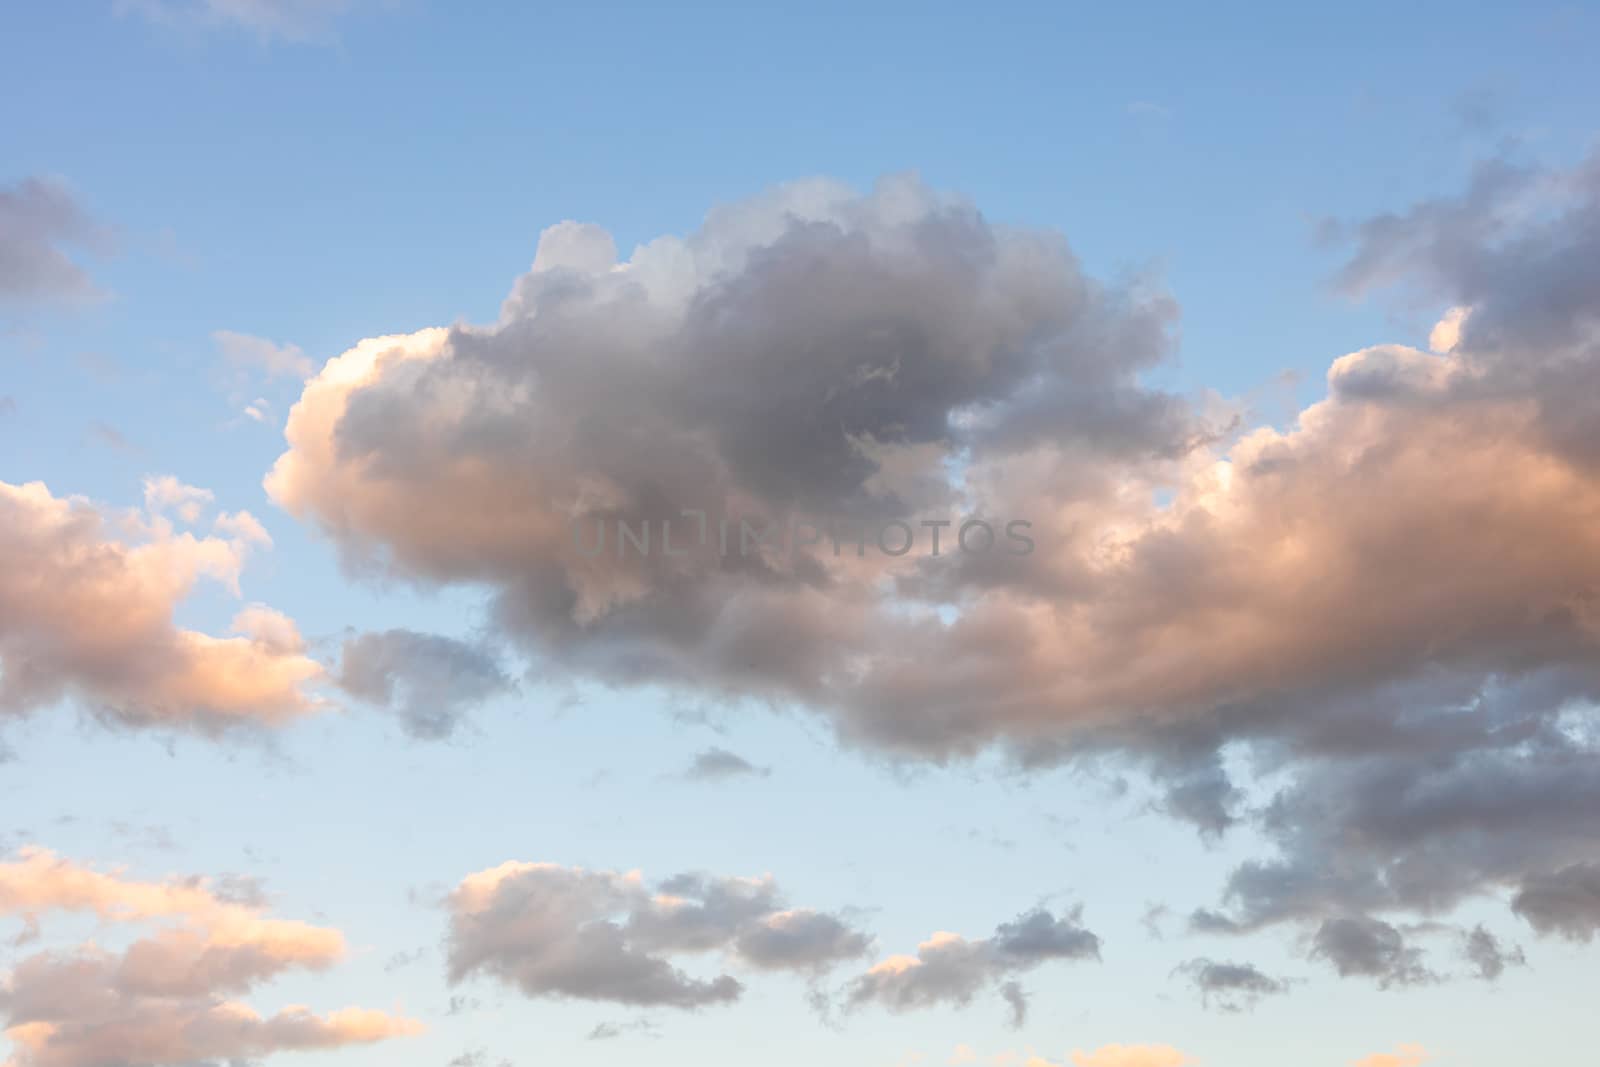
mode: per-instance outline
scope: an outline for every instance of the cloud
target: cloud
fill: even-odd
[[[144,481],[144,500],[147,511],[153,516],[162,514],[169,510],[174,511],[184,523],[192,525],[198,521],[201,515],[214,501],[214,495],[211,491],[186,485],[173,476],[148,477]]]
[[[167,478],[147,482],[148,512],[109,513],[80,498],[57,498],[43,483],[0,484],[0,721],[70,697],[106,720],[124,725],[185,728],[211,733],[239,725],[276,725],[315,710],[318,703],[307,688],[322,675],[290,619],[259,605],[245,607],[234,618],[231,636],[217,637],[173,625],[173,612],[201,577],[216,580],[236,593],[244,561],[266,534],[247,512],[219,516],[217,534],[202,536],[176,529],[165,510],[198,519],[211,496]]]
[[[998,990],[1011,1012],[1010,1025],[1015,1029],[1021,1028],[1027,1021],[1029,1006],[1026,992],[1018,981],[1010,980],[1001,983]]]
[[[91,912],[103,921],[124,923],[183,917],[209,929],[227,930],[237,940],[242,932],[261,928],[254,916],[262,909],[258,892],[238,893],[236,878],[210,882],[191,878],[147,883],[74,863],[45,849],[29,846],[18,851],[15,858],[0,862],[0,913],[39,915],[50,911]],[[339,955],[341,941],[334,936],[312,938],[324,947],[319,953]]]
[[[217,330],[210,335],[225,359],[236,368],[256,370],[271,378],[283,376],[301,379],[309,378],[316,368],[313,362],[298,346],[291,344],[279,344],[266,339],[226,330]]]
[[[922,578],[915,562],[806,549],[725,560],[705,542],[687,556],[586,557],[572,533],[607,520],[673,522],[680,540],[695,529],[684,509],[766,525],[800,515],[917,523],[949,521],[960,507],[946,461],[967,453],[986,478],[1011,462],[1026,481],[1040,465],[1020,458],[1042,449],[1063,477],[1096,481],[1109,464],[1176,461],[1205,430],[1176,398],[1142,389],[1136,378],[1167,355],[1174,308],[1162,294],[1110,289],[1085,276],[1058,235],[994,228],[969,206],[941,198],[910,179],[894,179],[864,197],[827,181],[798,183],[713,214],[695,236],[654,240],[621,265],[599,229],[564,223],[545,232],[532,271],[516,283],[500,324],[368,339],[330,362],[308,383],[285,428],[289,446],[266,482],[278,504],[327,528],[350,562],[433,582],[490,582],[498,624],[551,666],[613,682],[657,683],[836,706],[846,734],[928,754],[955,752],[1044,723],[991,721],[969,699],[994,676],[1021,690],[1042,685],[1041,665],[978,654],[1013,641],[1039,655],[1043,604],[981,574],[972,576],[970,617],[950,631],[896,604]],[[1024,691],[982,706],[1014,706],[1025,720],[1044,709]],[[1059,576],[1009,568],[1009,580],[1059,588]],[[1031,503],[1035,522],[1058,505],[1045,496]],[[955,528],[945,532],[945,559],[954,551]],[[950,706],[920,706],[934,692]]]
[[[1100,938],[1081,925],[1081,909],[1075,908],[1058,918],[1044,909],[1037,909],[999,926],[991,939],[969,940],[955,933],[939,932],[917,946],[916,955],[895,955],[881,961],[851,983],[846,994],[848,1006],[855,1007],[876,1003],[898,1013],[944,1005],[965,1006],[983,989],[996,987],[1012,1008],[1013,1022],[1020,1025],[1026,1016],[1026,999],[1014,977],[1048,961],[1100,959]]]
[[[1125,1045],[1110,1044],[1088,1053],[1075,1050],[1072,1055],[1072,1067],[1185,1067],[1195,1061],[1174,1047],[1165,1045]]]
[[[1520,165],[1499,158],[1479,166],[1462,195],[1429,199],[1401,212],[1386,213],[1336,231],[1351,239],[1354,249],[1338,278],[1341,286],[1356,293],[1399,283],[1424,300],[1441,296],[1472,313],[1462,338],[1470,347],[1488,353],[1508,354],[1507,348],[1540,349],[1548,358],[1583,340],[1596,324],[1600,301],[1595,295],[1600,273],[1593,260],[1600,247],[1600,154],[1566,170]]]
[[[139,1067],[259,1057],[282,1051],[338,1048],[419,1033],[419,1023],[385,1013],[353,1008],[321,1016],[296,1006],[266,1018],[233,998],[289,970],[324,971],[344,958],[347,945],[338,930],[263,916],[259,903],[239,903],[222,886],[191,878],[143,882],[76,864],[39,848],[26,848],[0,865],[0,914],[20,915],[32,923],[53,913],[85,912],[117,925],[160,924],[116,953],[91,944],[37,952],[20,960],[0,978],[0,1011],[15,1067],[94,1067],[109,1063]]]
[[[1521,948],[1515,945],[1506,950],[1495,936],[1480,924],[1469,931],[1463,932],[1461,936],[1462,953],[1475,969],[1477,977],[1485,981],[1493,981],[1499,978],[1508,966],[1526,966],[1526,958]]]
[[[285,1052],[324,1051],[417,1035],[421,1025],[377,1011],[346,1009],[321,1016],[294,1006],[267,1018],[238,1003],[226,1001],[201,1006],[188,1002],[159,1001],[129,1005],[106,1005],[117,1013],[106,1019],[83,1012],[65,1013],[55,1021],[32,1021],[13,1024],[4,1032],[15,1048],[12,1061],[18,1067],[99,1067],[110,1062],[127,1067],[164,1067],[168,1064],[237,1061]],[[104,976],[77,970],[71,976],[72,982],[97,981]]]
[[[162,25],[244,29],[264,40],[279,39],[295,42],[326,42],[331,40],[334,21],[355,6],[355,0],[117,0],[116,9],[120,14],[135,14]]]
[[[1206,958],[1194,958],[1180,965],[1175,972],[1188,978],[1200,994],[1204,1005],[1209,1008],[1214,1004],[1224,1012],[1235,1013],[1252,1009],[1262,997],[1286,994],[1291,989],[1288,980],[1270,977],[1249,963],[1217,961]]]
[[[1238,933],[1294,923],[1341,972],[1399,984],[1408,967],[1369,972],[1350,938],[1405,914],[1438,914],[1472,898],[1510,893],[1539,933],[1594,931],[1582,873],[1600,861],[1600,754],[1590,720],[1600,695],[1600,295],[1600,161],[1562,171],[1488,165],[1461,194],[1331,230],[1354,243],[1340,283],[1353,293],[1397,285],[1445,316],[1429,350],[1383,343],[1332,360],[1325,395],[1283,426],[1243,427],[1237,407],[1209,396],[1183,400],[1142,384],[1170,351],[1176,305],[1148,283],[1111,287],[1084,275],[1059,235],[993,225],[969,205],[898,178],[861,195],[827,181],[800,182],[713,212],[695,233],[647,242],[622,261],[604,230],[571,222],[550,228],[496,323],[365,339],[306,382],[266,487],[280,506],[327,531],[351,568],[430,584],[488,586],[494,627],[551,671],[621,685],[657,684],[720,698],[799,703],[825,716],[847,743],[939,762],[998,748],[1025,767],[1106,758],[1150,773],[1163,811],[1217,837],[1246,822],[1271,848],[1232,871],[1205,923]],[[792,537],[744,555],[717,550],[717,518],[779,524],[810,516],[908,523],[923,539],[903,557]],[[1036,551],[1026,555],[930,549],[927,522],[1026,518]],[[572,531],[652,521],[658,551],[584,553]],[[1248,808],[1234,766],[1255,767],[1274,793]],[[659,552],[666,521],[687,555]]]
[[[641,1018],[626,1022],[600,1022],[588,1034],[586,1039],[592,1041],[611,1040],[630,1035],[636,1035],[653,1038],[661,1036],[655,1025],[650,1019]]]
[[[739,958],[752,967],[764,970],[786,970],[806,972],[821,972],[842,961],[860,957],[870,949],[871,939],[853,928],[838,916],[806,909],[791,909],[766,915],[740,932],[734,945]]]
[[[1439,977],[1423,966],[1421,950],[1407,944],[1400,930],[1388,923],[1368,916],[1332,918],[1323,922],[1314,937],[1312,954],[1331,963],[1341,976],[1361,975],[1376,978],[1381,986],[1422,984],[1437,981]]]
[[[531,998],[566,998],[633,1005],[690,1009],[732,1002],[742,996],[744,984],[728,973],[701,979],[684,970],[678,961],[685,956],[720,954],[726,961],[762,970],[818,974],[867,950],[869,941],[836,917],[802,909],[787,909],[773,879],[718,878],[696,874],[677,875],[650,889],[637,872],[622,874],[553,865],[511,862],[467,876],[449,896],[449,977],[452,984],[480,974],[514,986]]]
[[[449,638],[401,629],[360,634],[345,641],[338,681],[343,690],[360,699],[392,709],[407,735],[424,740],[439,740],[453,736],[472,707],[515,689],[515,683],[504,673],[493,653],[481,646]]]
[[[1594,526],[1566,506],[1568,497],[1592,501],[1600,477],[1600,441],[1592,398],[1600,342],[1600,298],[1590,280],[1600,241],[1600,161],[1592,159],[1566,172],[1488,164],[1460,197],[1441,198],[1351,227],[1357,246],[1340,279],[1352,291],[1399,284],[1420,301],[1451,308],[1431,336],[1434,355],[1388,345],[1341,358],[1330,372],[1330,398],[1301,416],[1300,433],[1319,431],[1318,455],[1345,457],[1350,496],[1383,517],[1356,538],[1356,526],[1286,503],[1278,512],[1316,542],[1342,529],[1339,550],[1306,546],[1308,560],[1360,560],[1373,604],[1410,613],[1425,597],[1420,571],[1401,576],[1402,541],[1455,556],[1454,570],[1429,583],[1438,600],[1389,633],[1396,643],[1347,660],[1344,672],[1285,689],[1277,717],[1246,705],[1173,743],[1193,760],[1225,729],[1291,776],[1258,822],[1277,845],[1278,858],[1241,864],[1226,886],[1227,924],[1240,932],[1283,921],[1308,922],[1321,932],[1324,952],[1342,971],[1400,984],[1421,976],[1413,957],[1363,911],[1439,913],[1470,897],[1512,890],[1516,901],[1551,900],[1553,912],[1536,922],[1537,904],[1516,908],[1539,932],[1581,937],[1598,924],[1560,892],[1539,895],[1600,854],[1600,757],[1589,722],[1600,693],[1594,668],[1596,578],[1585,543]],[[1439,474],[1414,486],[1440,522],[1431,523],[1392,496],[1396,477],[1430,440]],[[1306,477],[1308,453],[1294,448],[1256,461],[1287,489]],[[1368,948],[1388,946],[1390,963],[1339,964],[1341,936],[1366,932]],[[1463,578],[1477,566],[1517,571],[1521,584],[1495,591]],[[1334,646],[1376,635],[1373,627],[1318,624]],[[1483,493],[1458,489],[1473,478],[1494,483]],[[1330,496],[1337,479],[1308,479]],[[1541,488],[1561,482],[1567,489],[1546,499]],[[1356,418],[1378,434],[1352,432]],[[1426,634],[1430,645],[1405,647]]]
[[[89,436],[91,440],[117,451],[127,453],[135,453],[142,451],[113,425],[97,419],[89,424]]]
[[[1417,1067],[1431,1058],[1431,1054],[1419,1044],[1402,1044],[1396,1048],[1395,1053],[1378,1053],[1352,1062],[1354,1067]]]
[[[1513,901],[1512,908],[1542,934],[1559,934],[1570,940],[1588,943],[1600,930],[1600,863],[1579,863],[1532,877],[1525,881]]]
[[[684,774],[688,780],[714,782],[740,777],[765,777],[770,774],[770,768],[758,767],[735,753],[715,746],[698,752]]]
[[[109,232],[90,218],[66,186],[50,178],[29,177],[0,189],[0,304],[94,299],[100,295],[92,280],[68,252],[71,247],[101,253],[109,246]]]
[[[272,406],[266,398],[257,397],[249,403],[242,409],[242,413],[248,418],[257,423],[265,423],[272,420]]]
[[[1219,838],[1238,821],[1235,811],[1243,796],[1217,760],[1194,762],[1167,773],[1163,785],[1163,797],[1157,808],[1165,813],[1193,825],[1207,838]]]
[[[483,1048],[469,1050],[455,1057],[447,1063],[447,1067],[492,1067],[514,1067],[512,1061],[505,1057],[493,1059],[487,1049]]]

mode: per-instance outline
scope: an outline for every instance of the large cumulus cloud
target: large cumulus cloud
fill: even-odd
[[[1435,353],[1386,346],[1339,360],[1330,375],[1331,397],[1318,410],[1342,411],[1378,433],[1337,432],[1316,451],[1343,460],[1356,479],[1310,482],[1351,512],[1340,524],[1320,519],[1314,529],[1347,531],[1342,555],[1366,569],[1345,579],[1369,604],[1366,615],[1352,602],[1335,617],[1348,632],[1384,641],[1315,686],[1294,673],[1278,707],[1253,702],[1218,711],[1214,729],[1173,743],[1213,752],[1222,731],[1253,740],[1256,757],[1296,773],[1259,816],[1279,855],[1240,866],[1226,886],[1226,913],[1202,912],[1202,926],[1245,930],[1291,919],[1315,924],[1314,950],[1344,972],[1402,985],[1435,976],[1401,930],[1371,913],[1438,915],[1475,893],[1502,895],[1538,931],[1587,940],[1599,926],[1583,876],[1600,852],[1600,755],[1595,727],[1597,600],[1594,545],[1600,463],[1594,404],[1600,373],[1600,291],[1585,281],[1600,250],[1600,166],[1592,160],[1571,170],[1551,171],[1499,163],[1482,168],[1466,192],[1349,227],[1357,246],[1341,280],[1352,289],[1400,280],[1418,295],[1454,306],[1430,337]],[[1499,974],[1498,954],[1471,931],[1467,955],[1482,976]],[[1412,464],[1424,464],[1405,498],[1377,491]]]
[[[1215,835],[1246,818],[1273,841],[1274,853],[1240,867],[1201,923],[1217,931],[1295,922],[1329,959],[1386,913],[1437,914],[1478,893],[1509,893],[1538,929],[1582,938],[1595,928],[1589,873],[1600,857],[1594,700],[1600,693],[1600,420],[1594,419],[1600,311],[1588,274],[1600,248],[1600,164],[1565,172],[1491,167],[1461,196],[1344,228],[1357,245],[1343,280],[1352,290],[1405,281],[1447,314],[1428,348],[1386,343],[1333,359],[1324,396],[1287,425],[1239,429],[1229,404],[1181,401],[1143,383],[1168,350],[1176,311],[1167,297],[1088,279],[1056,235],[993,226],[971,207],[898,179],[862,197],[826,182],[802,183],[712,214],[696,234],[647,243],[621,263],[603,230],[570,223],[551,228],[496,324],[364,340],[307,383],[267,488],[281,505],[330,531],[353,566],[492,589],[496,622],[550,671],[800,702],[829,715],[847,740],[940,760],[1001,745],[1026,764],[1109,754],[1141,763],[1168,789],[1163,808]],[[929,522],[975,515],[1032,522],[1033,554],[947,550],[892,556],[821,543],[770,545],[752,554],[583,552],[571,532],[610,520],[672,522],[682,538],[702,514],[783,522],[797,515]],[[1285,783],[1270,804],[1250,806],[1232,771],[1242,762]],[[1425,968],[1404,944],[1388,968],[1341,967],[1384,980]]]
[[[499,324],[370,339],[329,363],[308,385],[285,430],[290,444],[267,481],[278,503],[328,528],[352,561],[439,582],[488,582],[503,626],[556,667],[614,680],[649,680],[846,707],[846,728],[930,752],[980,744],[1007,726],[959,707],[873,715],[889,691],[916,701],[896,651],[938,642],[968,647],[951,670],[982,671],[984,646],[1023,635],[1046,602],[1003,589],[980,599],[960,633],[941,637],[935,621],[894,610],[886,579],[919,584],[928,603],[952,599],[920,575],[916,560],[785,544],[745,556],[693,549],[686,556],[583,554],[573,535],[608,520],[675,522],[680,545],[705,521],[749,519],[758,527],[795,518],[937,521],[981,510],[994,493],[950,479],[957,459],[992,477],[997,463],[1019,458],[1023,487],[1046,470],[1100,493],[1110,470],[1175,462],[1202,436],[1202,422],[1173,397],[1140,387],[1138,375],[1164,357],[1174,310],[1167,297],[1107,288],[1084,275],[1059,236],[993,227],[969,207],[899,179],[862,198],[828,182],[802,183],[712,215],[697,235],[653,241],[621,264],[602,230],[565,223],[545,233],[532,271],[517,284]],[[1054,566],[1035,576],[1024,570],[956,576],[963,590],[1008,578],[1061,586]],[[1007,517],[1051,521],[1054,501],[1026,499]],[[953,692],[962,704],[980,679],[970,677]],[[946,529],[944,559],[955,553],[956,529]]]

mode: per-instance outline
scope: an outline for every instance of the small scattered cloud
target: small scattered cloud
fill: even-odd
[[[897,1013],[943,1005],[964,1006],[986,987],[994,987],[1010,1007],[1013,1025],[1021,1025],[1027,1014],[1026,996],[1015,977],[1049,961],[1100,959],[1101,939],[1081,924],[1081,908],[1073,908],[1058,917],[1041,907],[999,926],[991,938],[971,940],[951,932],[938,932],[917,946],[916,955],[895,955],[883,960],[851,983],[846,994],[850,1008],[875,1003]]]
[[[384,971],[391,974],[410,967],[427,957],[429,950],[425,948],[419,948],[414,950],[397,952],[390,956],[384,965]]]
[[[194,525],[215,500],[213,491],[186,485],[172,475],[146,477],[143,484],[145,506],[152,516],[161,515],[169,511],[175,513],[185,524]]]
[[[447,1067],[513,1067],[512,1061],[506,1058],[494,1059],[486,1048],[468,1049],[448,1062]]]
[[[1194,1062],[1190,1057],[1176,1048],[1166,1045],[1129,1045],[1111,1044],[1103,1046],[1093,1052],[1073,1051],[1071,1059],[1073,1067],[1187,1067]]]
[[[1385,921],[1369,916],[1348,916],[1325,920],[1313,937],[1312,957],[1324,959],[1332,964],[1341,977],[1362,976],[1375,978],[1381,987],[1427,984],[1439,980],[1424,964],[1422,950],[1408,943],[1402,931]]]
[[[1290,988],[1289,981],[1268,976],[1252,964],[1197,958],[1183,963],[1173,972],[1187,977],[1201,996],[1202,1004],[1225,1012],[1234,1013],[1251,1010],[1263,997],[1286,994]]]
[[[771,772],[771,768],[758,766],[733,752],[717,747],[711,747],[698,752],[683,776],[690,781],[707,782],[717,782],[744,777],[767,777]]]
[[[285,377],[300,380],[308,378],[315,370],[315,364],[298,345],[274,342],[268,339],[228,330],[216,330],[211,335],[219,351],[227,362],[236,369],[257,371],[269,378]]]
[[[592,1041],[612,1040],[629,1036],[656,1038],[661,1036],[658,1028],[652,1020],[643,1018],[622,1022],[605,1021],[598,1024],[586,1035],[586,1039]]]
[[[472,709],[494,697],[515,691],[515,683],[502,669],[494,653],[481,645],[404,629],[359,634],[344,643],[338,683],[349,695],[392,711],[407,734],[420,740],[443,740],[455,735]]]
[[[1401,1044],[1392,1053],[1377,1053],[1352,1062],[1353,1067],[1417,1067],[1432,1058],[1432,1054],[1420,1044]]]
[[[101,255],[109,251],[112,242],[110,230],[92,219],[65,184],[53,178],[28,177],[8,186],[0,186],[0,304],[94,300],[103,295],[74,256],[73,251]]]
[[[1526,966],[1526,957],[1520,946],[1504,947],[1496,936],[1479,924],[1473,930],[1461,932],[1461,953],[1474,968],[1475,976],[1485,981],[1493,981],[1499,978],[1509,966]]]
[[[336,40],[334,29],[337,20],[356,6],[355,0],[116,0],[116,13],[139,16],[155,24],[178,29],[242,30],[253,34],[262,41],[280,40],[296,43],[328,44]]]
[[[837,964],[865,954],[871,942],[836,915],[786,906],[773,878],[737,878],[685,873],[648,887],[638,871],[625,873],[513,861],[467,876],[449,896],[448,974],[452,984],[480,975],[508,984],[531,998],[574,999],[649,1007],[693,1009],[734,1002],[744,994],[744,983],[727,973],[704,978],[683,971],[679,958],[716,951],[759,971],[785,971],[815,977]]]
[[[141,450],[127,438],[116,427],[104,421],[97,420],[90,423],[88,430],[88,438],[94,442],[117,451],[132,454]]]

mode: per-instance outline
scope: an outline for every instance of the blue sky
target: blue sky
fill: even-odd
[[[1003,732],[975,758],[919,755],[836,737],[835,720],[798,700],[571,675],[499,626],[488,607],[501,581],[438,580],[414,569],[351,571],[317,504],[297,518],[263,488],[304,380],[228,364],[217,330],[294,346],[316,369],[365,338],[463,322],[491,327],[547,227],[568,219],[603,226],[620,250],[699,229],[707,212],[795,179],[828,176],[860,191],[900,173],[971,202],[991,225],[1064,234],[1089,277],[1169,292],[1181,308],[1171,361],[1138,375],[1138,385],[1239,412],[1245,426],[1291,426],[1339,356],[1388,342],[1427,350],[1429,329],[1457,299],[1449,293],[1349,295],[1332,283],[1350,247],[1318,239],[1326,220],[1358,221],[1459,193],[1485,159],[1568,173],[1594,145],[1596,9],[1583,5],[1071,5],[807,7],[355,3],[280,25],[267,16],[299,5],[229,5],[41,3],[7,11],[0,81],[0,189],[38,176],[69,190],[94,232],[62,244],[96,292],[0,304],[0,483],[34,483],[114,509],[139,506],[144,478],[165,474],[214,493],[214,511],[250,511],[272,537],[243,567],[241,597],[206,582],[175,606],[177,625],[220,635],[243,602],[266,602],[296,622],[313,658],[332,665],[349,635],[399,628],[490,646],[519,684],[483,702],[447,741],[424,743],[358,699],[259,738],[103,727],[76,690],[0,723],[0,850],[30,844],[135,878],[241,873],[264,880],[274,914],[338,927],[352,945],[347,961],[327,973],[287,973],[246,998],[260,1007],[362,1005],[422,1020],[422,1036],[302,1055],[307,1064],[475,1065],[648,1057],[673,1064],[945,1064],[965,1045],[979,1057],[1036,1054],[1058,1064],[1107,1045],[1171,1045],[1202,1065],[1345,1064],[1413,1042],[1450,1067],[1579,1059],[1595,1028],[1580,996],[1595,957],[1582,941],[1535,937],[1506,909],[1504,884],[1434,913],[1401,909],[1396,924],[1484,924],[1528,956],[1493,983],[1458,978],[1397,989],[1339,976],[1308,952],[1314,927],[1271,926],[1243,938],[1188,931],[1187,913],[1214,904],[1231,870],[1283,843],[1248,823],[1215,840],[1161,813],[1162,780],[1136,758],[1020,769],[1005,758]],[[1071,908],[1102,938],[1101,963],[1052,963],[1022,975],[1032,1008],[1017,1028],[993,988],[968,1003],[897,1014],[872,1004],[824,1022],[807,1004],[803,975],[759,976],[738,1005],[692,1011],[532,997],[484,976],[447,986],[445,896],[464,876],[514,860],[607,870],[775,877],[792,903],[847,915],[876,940],[872,960],[909,951],[936,930],[978,938],[1035,907]],[[1243,959],[1287,984],[1246,1012],[1221,1011],[1175,969],[1195,958]],[[685,780],[696,752],[728,749],[768,772],[714,783]],[[644,1025],[608,1042],[586,1039],[601,1022]],[[1246,790],[1264,804],[1275,784],[1269,769]],[[32,949],[0,949],[0,968]]]

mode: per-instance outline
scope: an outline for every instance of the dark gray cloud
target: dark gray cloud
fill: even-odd
[[[1262,997],[1285,994],[1291,989],[1288,980],[1270,977],[1251,964],[1214,960],[1202,957],[1190,960],[1179,966],[1175,972],[1187,978],[1199,993],[1205,1006],[1233,1013],[1251,1010]]]
[[[1000,958],[1022,965],[1053,959],[1099,959],[1100,938],[1081,925],[1082,907],[1076,906],[1059,917],[1042,908],[1036,909],[998,927],[989,943]]]
[[[1582,932],[1587,921],[1576,897],[1555,890],[1572,857],[1600,853],[1600,764],[1580,725],[1587,714],[1566,695],[1593,683],[1563,672],[1543,672],[1516,684],[1503,683],[1485,695],[1463,687],[1402,687],[1365,694],[1366,709],[1351,715],[1335,704],[1319,725],[1278,741],[1292,740],[1296,773],[1255,822],[1278,845],[1276,858],[1243,863],[1231,874],[1225,889],[1225,910],[1202,909],[1193,919],[1197,929],[1247,933],[1278,922],[1318,924],[1372,911],[1439,914],[1477,895],[1497,890],[1518,890],[1513,907],[1541,933]],[[1445,715],[1433,709],[1450,706],[1454,698],[1462,709]],[[1341,966],[1341,973],[1368,973]]]
[[[964,1006],[985,989],[995,988],[1011,1008],[1012,1019],[1019,1025],[1027,1016],[1026,996],[1015,977],[1050,961],[1100,959],[1100,938],[1081,925],[1081,907],[1076,907],[1057,917],[1042,907],[999,926],[992,938],[972,940],[950,933],[937,934],[918,945],[915,956],[901,955],[885,959],[851,982],[845,992],[845,1003],[853,1008],[875,1003],[897,1013],[946,1005]]]
[[[1513,909],[1531,924],[1540,934],[1558,934],[1572,941],[1590,942],[1600,930],[1600,863],[1579,863],[1527,878],[1513,900]]]
[[[834,915],[801,909],[769,914],[757,923],[746,925],[738,934],[734,945],[738,956],[750,965],[761,969],[820,972],[846,960],[858,958],[870,951],[872,939]]]
[[[814,975],[865,951],[869,942],[836,917],[786,906],[772,879],[738,879],[684,873],[648,889],[638,876],[541,864],[510,863],[466,877],[450,896],[449,977],[453,983],[480,974],[508,983],[530,997],[570,998],[634,1005],[690,1009],[731,1002],[741,997],[745,985],[730,974],[697,978],[679,964],[684,957],[715,953],[760,970],[786,970]]]
[[[1369,916],[1354,916],[1330,919],[1323,922],[1315,934],[1311,955],[1328,961],[1342,977],[1359,976],[1376,978],[1381,987],[1422,984],[1437,981],[1439,977],[1424,966],[1422,950],[1408,944],[1402,932],[1391,924]]]
[[[0,304],[44,300],[81,300],[95,297],[98,291],[86,272],[69,253],[69,249],[104,251],[110,241],[106,230],[91,219],[65,185],[49,178],[30,177],[0,188]]]
[[[1158,778],[1163,778],[1164,794],[1159,806],[1164,813],[1193,825],[1206,837],[1219,838],[1238,821],[1235,811],[1244,796],[1217,761],[1207,762],[1195,761],[1179,765],[1170,777],[1157,772]]]
[[[339,682],[343,689],[359,699],[388,707],[398,718],[404,731],[414,737],[431,741],[451,737],[474,707],[493,697],[513,691],[515,686],[492,652],[478,644],[402,629],[356,635],[344,643]]]
[[[684,775],[688,780],[713,782],[742,777],[765,777],[770,774],[770,768],[757,766],[735,753],[718,747],[711,747],[697,753]]]

